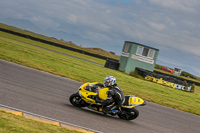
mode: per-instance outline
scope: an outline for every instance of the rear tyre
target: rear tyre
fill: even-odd
[[[139,111],[137,109],[133,108],[129,109],[123,109],[121,110],[125,112],[122,114],[117,114],[120,119],[128,120],[132,120],[137,118],[139,115]]]
[[[87,103],[83,100],[81,98],[78,92],[76,93],[71,95],[69,99],[70,103],[74,106],[79,107],[86,107],[87,105]]]

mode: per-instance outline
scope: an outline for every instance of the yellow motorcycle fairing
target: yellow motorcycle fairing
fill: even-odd
[[[109,88],[104,88],[100,90],[98,95],[100,99],[105,100],[106,100],[108,95],[107,94],[107,90],[108,92]]]
[[[130,98],[127,99],[129,100],[124,103],[128,103],[128,104],[121,106],[124,108],[131,108],[141,105],[145,105],[146,104],[144,100],[138,97],[132,96],[125,96]]]
[[[79,90],[79,94],[81,95],[83,100],[88,103],[97,104],[99,103],[96,103],[94,99],[90,98],[93,96],[97,96],[98,95],[100,99],[105,100],[106,100],[107,96],[107,90],[108,92],[109,88],[104,88],[100,90],[99,89],[99,93],[93,92],[86,90],[87,86],[93,87],[94,85],[98,83],[99,82],[95,82],[91,83],[86,83],[81,86]]]
[[[79,94],[81,95],[83,100],[88,103],[96,104],[95,100],[91,98],[87,97],[90,96],[95,96],[98,94],[96,93],[85,90],[79,90]]]

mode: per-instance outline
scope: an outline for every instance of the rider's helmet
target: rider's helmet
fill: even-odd
[[[116,78],[113,76],[107,76],[106,78],[105,76],[104,83],[105,88],[106,87],[114,85],[116,82]]]

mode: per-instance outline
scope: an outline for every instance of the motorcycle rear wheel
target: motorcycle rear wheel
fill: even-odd
[[[79,107],[86,107],[87,105],[87,103],[83,100],[81,98],[78,92],[76,93],[71,95],[69,99],[70,103],[74,106]]]
[[[129,109],[122,109],[124,112],[124,114],[117,114],[120,119],[128,120],[132,120],[137,118],[139,115],[139,111],[137,109],[133,108]]]

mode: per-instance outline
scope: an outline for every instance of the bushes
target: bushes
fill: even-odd
[[[192,84],[191,92],[195,93],[194,92],[195,88],[195,84]]]
[[[158,69],[162,70],[162,67],[164,66],[157,64],[156,63],[155,68]]]
[[[192,78],[193,79],[199,80],[200,82],[200,78],[189,73],[184,71],[182,71],[181,76],[188,77]]]

